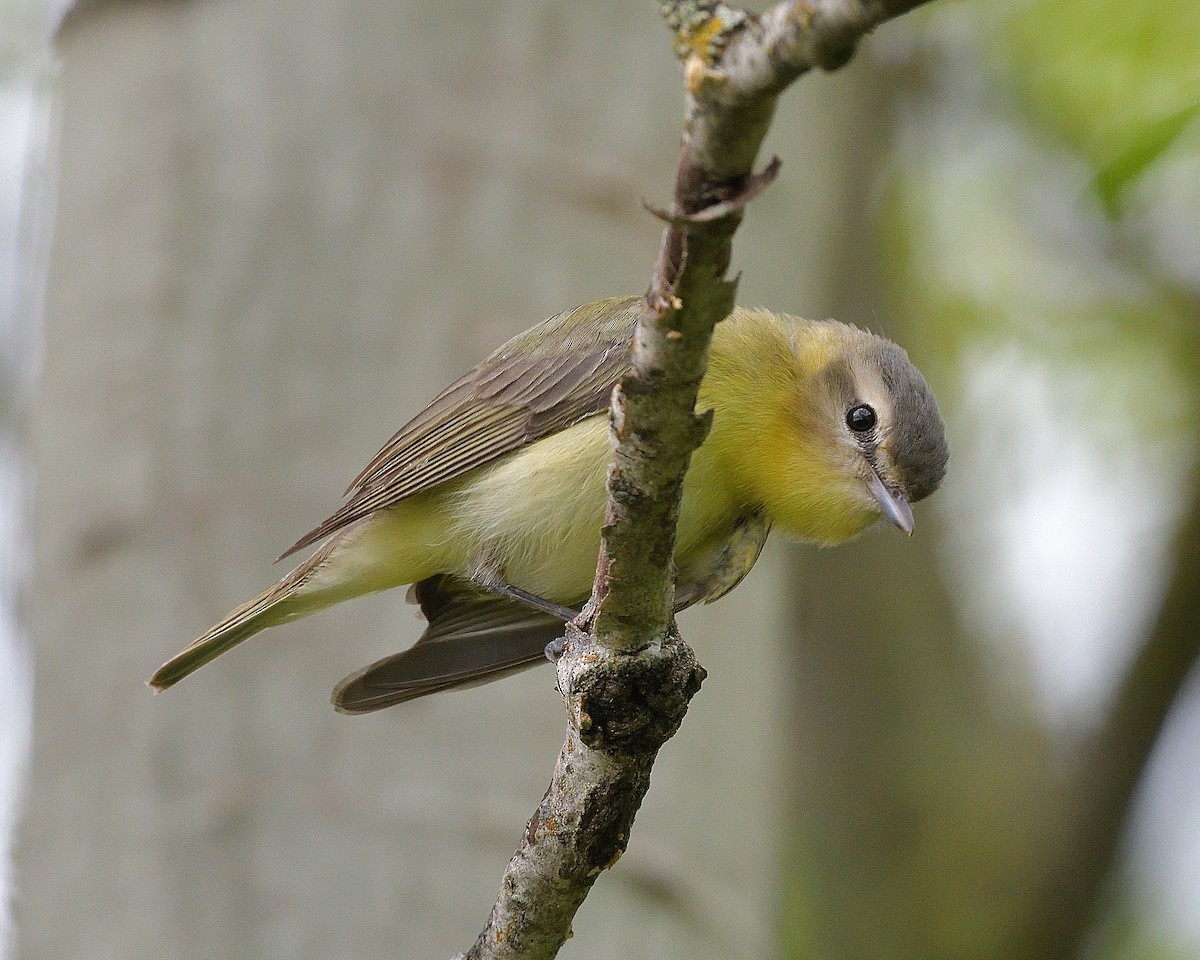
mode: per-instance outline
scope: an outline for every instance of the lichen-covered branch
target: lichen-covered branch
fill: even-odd
[[[566,738],[549,788],[529,823],[505,874],[500,894],[487,925],[465,958],[553,958],[569,935],[573,918],[599,873],[616,863],[626,847],[635,814],[649,786],[650,771],[659,748],[676,730],[692,695],[697,691],[704,676],[690,649],[675,636],[669,639],[658,657],[605,660],[602,667],[595,662],[596,652],[575,627],[559,669],[576,683],[568,699],[570,718]]]
[[[568,732],[553,779],[505,873],[500,894],[485,929],[465,957],[474,960],[550,960],[569,936],[572,918],[600,871],[612,865],[624,850],[659,747],[676,731],[705,674],[674,626],[672,560],[683,478],[692,454],[706,436],[707,420],[695,413],[697,391],[705,370],[713,327],[733,308],[737,282],[726,279],[742,209],[779,170],[775,161],[756,177],[751,173],[782,90],[811,68],[835,69],[849,61],[859,39],[879,23],[919,5],[924,0],[811,0],[780,3],[758,18],[718,2],[667,2],[662,5],[684,67],[686,103],[682,142],[668,221],[632,347],[632,372],[614,391],[612,406],[613,461],[608,476],[609,501],[592,601],[568,633],[557,676],[568,710]]]

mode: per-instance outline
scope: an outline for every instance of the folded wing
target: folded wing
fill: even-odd
[[[343,679],[335,689],[331,701],[339,712],[353,714],[370,712],[446,689],[479,685],[546,661],[545,646],[565,633],[563,621],[510,599],[486,593],[468,581],[442,574],[413,585],[409,598],[418,602],[429,625],[414,647],[382,659]]]
[[[348,487],[348,500],[338,511],[300,539],[281,556],[279,560],[376,511],[392,505],[606,409],[613,387],[629,369],[629,345],[642,303],[640,297],[596,301],[559,314],[517,336],[445,390],[391,438]]]

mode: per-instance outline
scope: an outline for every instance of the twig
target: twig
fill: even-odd
[[[552,781],[506,871],[489,922],[470,951],[455,960],[551,960],[570,934],[571,921],[600,871],[614,864],[623,852],[658,749],[676,731],[705,674],[675,628],[673,617],[673,552],[683,478],[691,456],[707,434],[708,420],[693,412],[714,326],[733,308],[736,282],[725,279],[743,206],[775,176],[777,163],[755,178],[751,172],[781,92],[810,68],[836,69],[850,60],[859,39],[880,23],[919,5],[925,0],[817,0],[779,3],[759,18],[721,3],[671,1],[662,5],[684,67],[687,94],[683,138],[668,223],[632,346],[632,372],[614,391],[612,405],[613,460],[608,477],[609,500],[593,596],[577,623],[570,625],[557,676],[568,710],[567,736]]]

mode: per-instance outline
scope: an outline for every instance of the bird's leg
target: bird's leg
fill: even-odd
[[[508,597],[561,620],[565,623],[578,617],[579,611],[552,602],[525,591],[517,587],[499,580],[493,580],[489,582],[475,582],[489,592]]]
[[[470,568],[469,578],[470,582],[487,592],[513,600],[567,623],[576,620],[580,612],[545,599],[506,582],[499,564],[485,555],[478,556]],[[557,662],[566,650],[566,640],[565,636],[548,643],[545,648],[545,657],[552,662]]]
[[[478,568],[471,573],[471,582],[490,593],[511,599],[561,620],[565,623],[574,620],[578,615],[578,611],[549,601],[521,589],[504,581],[490,568],[484,569]],[[545,655],[548,660],[556,663],[566,650],[566,638],[562,637],[548,643],[545,648]]]
[[[575,619],[579,615],[579,611],[552,602],[523,590],[505,581],[501,573],[494,564],[484,561],[477,561],[470,571],[469,578],[472,583],[484,590],[495,595],[506,597],[561,620],[565,623]]]

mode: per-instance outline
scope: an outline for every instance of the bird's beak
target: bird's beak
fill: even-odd
[[[911,536],[915,528],[915,520],[910,506],[903,494],[890,490],[876,471],[872,469],[866,481],[868,489],[879,505],[884,517],[905,534]]]

